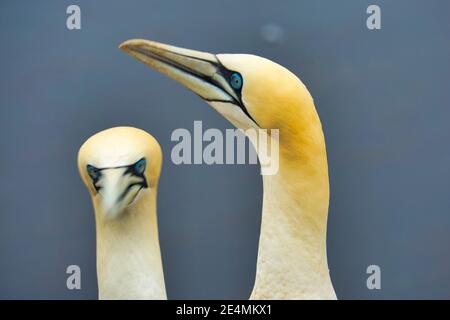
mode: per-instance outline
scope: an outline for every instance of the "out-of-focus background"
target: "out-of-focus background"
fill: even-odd
[[[450,116],[450,1],[391,1],[209,1],[0,1],[0,298],[59,299],[97,299],[95,255],[95,223],[89,197],[78,175],[76,161],[78,147],[95,132],[118,125],[132,125],[151,132],[161,143],[165,156],[159,192],[159,226],[166,281],[169,298],[247,299],[253,286],[261,213],[262,186],[258,165],[174,165],[170,160],[172,130],[179,128],[193,129],[193,120],[202,120],[204,129],[233,127],[195,95],[171,80],[145,67],[117,48],[119,43],[130,38],[146,38],[179,46],[217,53],[252,53],[269,58],[287,67],[301,78],[314,96],[327,139],[331,187],[331,200],[328,229],[328,254],[332,280],[339,299],[450,298],[450,127],[448,123]],[[370,3],[381,6],[381,30],[371,31],[366,28],[366,10]],[[67,290],[65,268],[72,264],[80,265],[82,290]],[[81,7],[81,30],[68,30],[66,9],[72,3]],[[366,268],[373,263],[381,268],[381,290],[368,290]]]

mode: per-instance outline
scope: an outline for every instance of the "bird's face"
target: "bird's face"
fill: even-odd
[[[312,99],[307,89],[297,77],[285,68],[267,59],[252,55],[242,54],[213,54],[184,49],[145,40],[129,40],[121,44],[120,48],[150,67],[176,80],[197,94],[238,128],[245,130],[252,128],[288,130],[296,126],[294,122],[298,119],[303,104],[312,104]]]
[[[162,158],[161,149],[155,139],[147,133],[138,129],[127,127],[118,127],[99,132],[87,140],[80,149],[78,157],[78,165],[80,174],[90,193],[97,211],[101,212],[104,218],[113,219],[119,217],[126,208],[139,202],[142,197],[153,188],[156,188],[160,172]]]

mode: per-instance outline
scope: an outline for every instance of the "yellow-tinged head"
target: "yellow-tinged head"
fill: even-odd
[[[293,151],[301,149],[300,144],[304,147],[318,147],[323,149],[323,135],[321,125],[310,93],[301,81],[292,73],[281,65],[264,58],[247,54],[213,54],[180,48],[146,40],[137,39],[124,42],[119,47],[143,63],[181,83],[201,97],[215,109],[238,128],[245,130],[250,128],[259,129],[280,129],[281,152]]]
[[[280,65],[267,59],[258,56],[246,54],[218,54],[217,57],[223,66],[229,70],[238,70],[242,82],[242,86],[240,94],[242,103],[260,128],[266,129],[289,128],[294,120],[299,120],[300,115],[306,112],[311,112],[312,98],[308,91],[301,81],[292,73],[287,69]]]
[[[78,154],[78,166],[81,177],[89,191],[96,209],[96,213],[101,212],[105,219],[113,219],[120,216],[124,209],[136,204],[148,193],[157,188],[162,162],[162,154],[160,146],[154,137],[142,130],[130,127],[116,127],[99,132],[88,139],[81,147]]]

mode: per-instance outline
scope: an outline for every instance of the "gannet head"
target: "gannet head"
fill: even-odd
[[[138,203],[143,196],[157,187],[162,161],[162,153],[158,142],[149,134],[142,130],[130,127],[116,127],[99,132],[88,139],[81,147],[78,154],[78,167],[80,175],[92,198],[96,212],[101,212],[103,218],[114,219],[120,216],[125,209]]]
[[[150,67],[176,80],[197,94],[238,128],[245,130],[250,128],[277,129],[284,131],[285,137],[299,129],[304,124],[308,124],[308,117],[314,118],[314,123],[318,120],[311,96],[301,81],[292,73],[281,65],[259,56],[244,54],[213,54],[180,48],[146,40],[126,40],[120,48]]]

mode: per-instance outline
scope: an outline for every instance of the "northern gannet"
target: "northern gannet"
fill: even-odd
[[[120,48],[141,62],[179,82],[197,94],[239,129],[279,129],[279,169],[277,175],[263,175],[263,210],[256,271],[256,279],[250,299],[336,299],[328,268],[326,248],[326,235],[329,198],[329,182],[326,149],[322,127],[311,96],[304,84],[289,70],[265,58],[247,54],[213,54],[180,48],[146,40],[134,39],[121,43]],[[253,145],[257,141],[249,135]]]
[[[78,167],[80,175],[90,194],[95,212],[97,252],[97,270],[99,299],[167,299],[159,243],[156,208],[157,188],[162,162],[162,153],[158,142],[149,134],[142,130],[130,127],[116,127],[99,132],[88,139],[81,147],[78,154]]]

